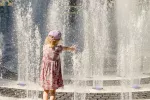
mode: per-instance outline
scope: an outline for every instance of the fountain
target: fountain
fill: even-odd
[[[114,98],[117,100],[150,99],[150,80],[149,59],[149,49],[150,51],[149,43],[150,37],[149,33],[150,21],[149,17],[150,15],[150,9],[149,11],[150,4],[149,0],[100,0],[63,0],[37,1],[25,0],[27,1],[17,0],[13,4],[13,23],[11,23],[13,31],[12,33],[17,54],[15,54],[17,57],[16,62],[13,66],[17,66],[16,72],[14,71],[16,67],[12,66],[13,70],[7,69],[14,73],[18,73],[17,80],[10,80],[9,78],[5,79],[5,77],[0,78],[0,99],[8,96],[29,100],[36,100],[41,98],[41,93],[42,89],[39,85],[39,79],[40,63],[42,51],[42,45],[45,37],[50,30],[59,29],[63,34],[62,44],[69,46],[73,44],[77,45],[77,52],[71,53],[66,52],[62,53],[62,73],[63,73],[65,88],[57,90],[57,99],[60,100],[81,100],[91,100],[95,99],[114,100]],[[4,44],[11,43],[13,42],[3,40]],[[5,40],[8,34],[4,34]],[[1,76],[5,74],[0,71]],[[3,48],[8,48],[5,44]],[[12,65],[10,63],[5,65]],[[13,92],[6,92],[11,91]]]

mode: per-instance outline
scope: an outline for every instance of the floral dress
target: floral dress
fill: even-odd
[[[44,90],[48,90],[57,89],[60,87],[63,87],[64,86],[63,83],[62,75],[61,71],[61,67],[60,54],[62,51],[63,47],[61,45],[51,48],[50,49],[49,45],[44,45],[43,48],[43,56],[41,64],[41,70],[40,79],[40,83]]]

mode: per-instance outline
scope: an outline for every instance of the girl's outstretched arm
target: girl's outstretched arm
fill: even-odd
[[[69,47],[63,46],[63,50],[68,51],[75,51],[76,49],[76,47],[74,46]]]

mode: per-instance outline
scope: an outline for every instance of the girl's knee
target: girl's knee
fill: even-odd
[[[55,96],[56,91],[54,90],[50,90],[50,96]]]
[[[44,92],[49,93],[49,90],[44,90]]]

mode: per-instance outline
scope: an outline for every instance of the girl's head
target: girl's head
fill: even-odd
[[[61,38],[61,32],[56,30],[52,30],[54,31],[50,31],[48,35],[49,37],[50,35],[53,39],[57,40],[60,40]]]
[[[45,40],[45,44],[50,44],[52,47],[58,45],[59,42],[61,38],[61,32],[57,31],[58,30],[53,30],[52,32],[51,30]]]

